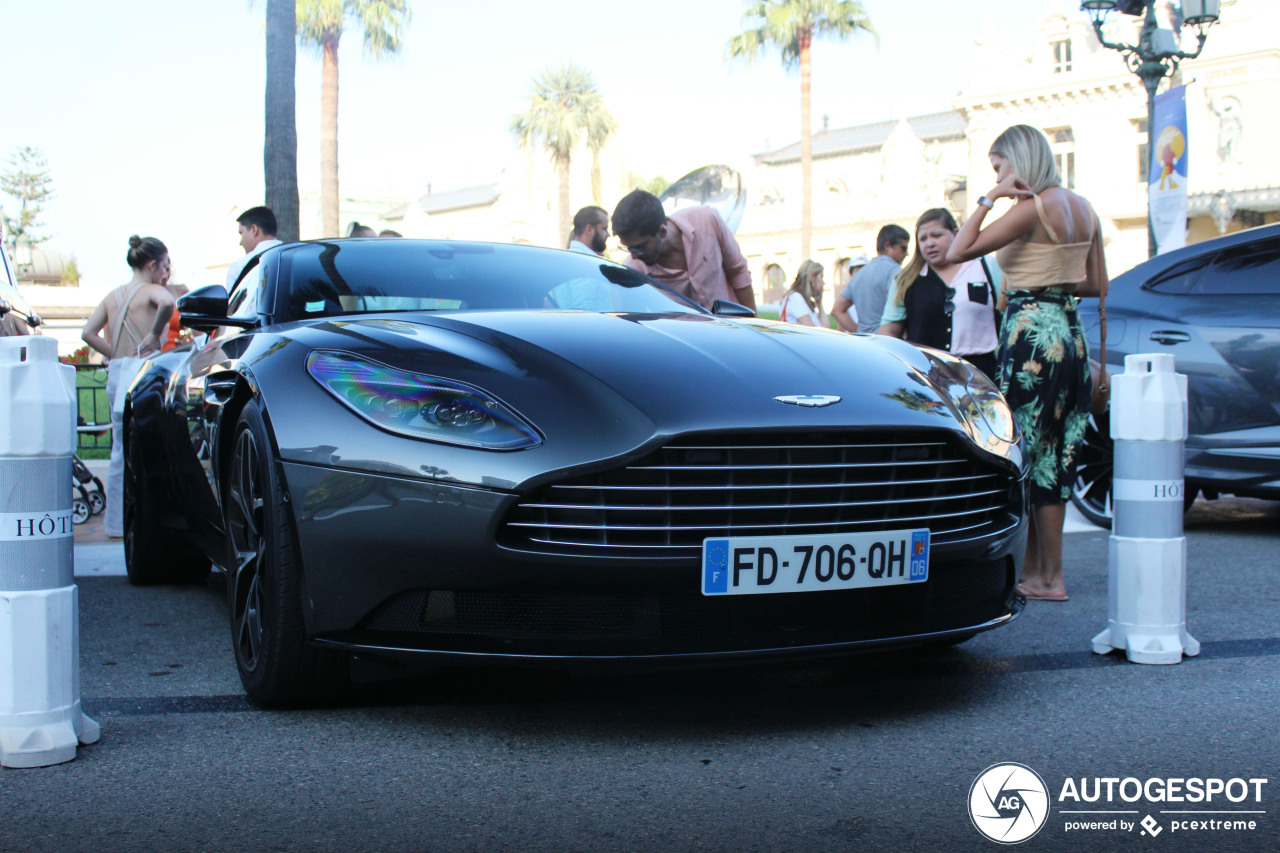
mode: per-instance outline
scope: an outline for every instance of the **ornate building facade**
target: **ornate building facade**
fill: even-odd
[[[896,222],[910,231],[918,214],[931,207],[949,207],[961,221],[976,197],[995,183],[986,153],[995,137],[1011,124],[1030,124],[1044,130],[1053,147],[1065,182],[1091,200],[1102,221],[1109,270],[1114,276],[1147,258],[1146,94],[1138,78],[1127,69],[1119,54],[1100,45],[1084,12],[1048,14],[1030,37],[1030,57],[1021,62],[997,61],[970,77],[950,112],[820,132],[814,136],[813,257],[829,269],[828,280],[843,284],[849,257],[874,254],[874,236],[882,225]],[[1176,83],[1186,84],[1189,149],[1189,243],[1280,219],[1280,158],[1270,157],[1280,124],[1274,104],[1280,101],[1280,3],[1273,0],[1222,0],[1221,22],[1212,29],[1202,58],[1184,63]],[[799,143],[759,155],[745,180],[753,195],[738,235],[761,296],[768,302],[799,266],[800,174]],[[1113,16],[1109,38],[1136,42],[1139,18]],[[994,57],[1020,55],[1006,45],[991,44],[985,53]],[[1168,27],[1177,13],[1174,5],[1165,2],[1159,12]],[[1194,34],[1187,29],[1181,36],[1194,47]]]

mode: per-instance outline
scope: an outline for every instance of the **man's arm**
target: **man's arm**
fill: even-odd
[[[723,261],[723,269],[730,288],[735,295],[737,302],[753,310],[757,308],[748,264],[735,238],[721,218],[716,213],[717,227],[717,236],[720,244]]]
[[[856,333],[858,330],[858,324],[849,316],[848,311],[853,304],[843,293],[836,296],[831,313],[835,317],[838,327],[843,331],[850,333]]]

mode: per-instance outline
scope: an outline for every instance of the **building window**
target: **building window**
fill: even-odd
[[[764,274],[765,287],[763,296],[765,302],[778,302],[783,298],[788,286],[786,275],[782,268],[777,263],[770,263],[765,267]]]
[[[1063,183],[1070,189],[1075,189],[1074,135],[1072,129],[1068,128],[1047,129],[1045,133],[1050,142],[1054,160]]]
[[[1071,72],[1072,68],[1072,52],[1071,41],[1067,39],[1052,42],[1054,58],[1054,64],[1053,69],[1055,74]]]
[[[776,187],[768,186],[761,191],[758,197],[757,206],[762,207],[766,207],[778,205],[783,203],[784,199],[780,191]]]
[[[1137,180],[1141,183],[1145,184],[1149,182],[1150,172],[1148,134],[1148,125],[1146,117],[1132,121],[1138,139],[1137,150]]]

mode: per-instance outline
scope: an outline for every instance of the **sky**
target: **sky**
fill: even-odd
[[[743,29],[744,0],[599,0],[595,2],[410,0],[413,13],[400,56],[376,62],[364,58],[358,30],[345,33],[340,50],[339,161],[343,192],[355,190],[413,199],[425,193],[491,182],[517,157],[509,119],[523,108],[535,73],[569,61],[588,69],[618,122],[626,155],[639,175],[673,178],[708,163],[746,164],[753,154],[789,144],[799,138],[799,74],[768,52],[753,65],[725,59],[727,39]],[[234,213],[263,200],[262,158],[266,0],[0,0],[7,101],[0,127],[0,169],[20,146],[39,148],[47,160],[56,196],[43,211],[45,248],[75,256],[85,289],[102,292],[130,278],[125,259],[129,235],[157,236],[170,247],[175,282],[196,286],[220,280],[206,268],[240,254]],[[975,41],[985,35],[1016,50],[1049,11],[1079,8],[1067,0],[863,0],[880,39],[860,36],[849,42],[816,41],[813,50],[812,114],[815,132],[826,114],[833,128],[948,110],[969,68],[985,60]],[[314,51],[300,47],[296,74],[299,187],[304,194],[319,189],[320,59]],[[6,214],[16,215],[17,201],[0,194]]]

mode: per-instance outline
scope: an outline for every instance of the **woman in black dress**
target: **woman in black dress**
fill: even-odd
[[[955,263],[947,261],[947,254],[958,228],[950,212],[940,207],[922,213],[916,224],[917,239],[915,253],[899,273],[886,301],[880,333],[950,352],[976,365],[991,379],[997,375],[996,347],[998,343],[997,314],[1000,298],[1000,271],[993,257]]]

